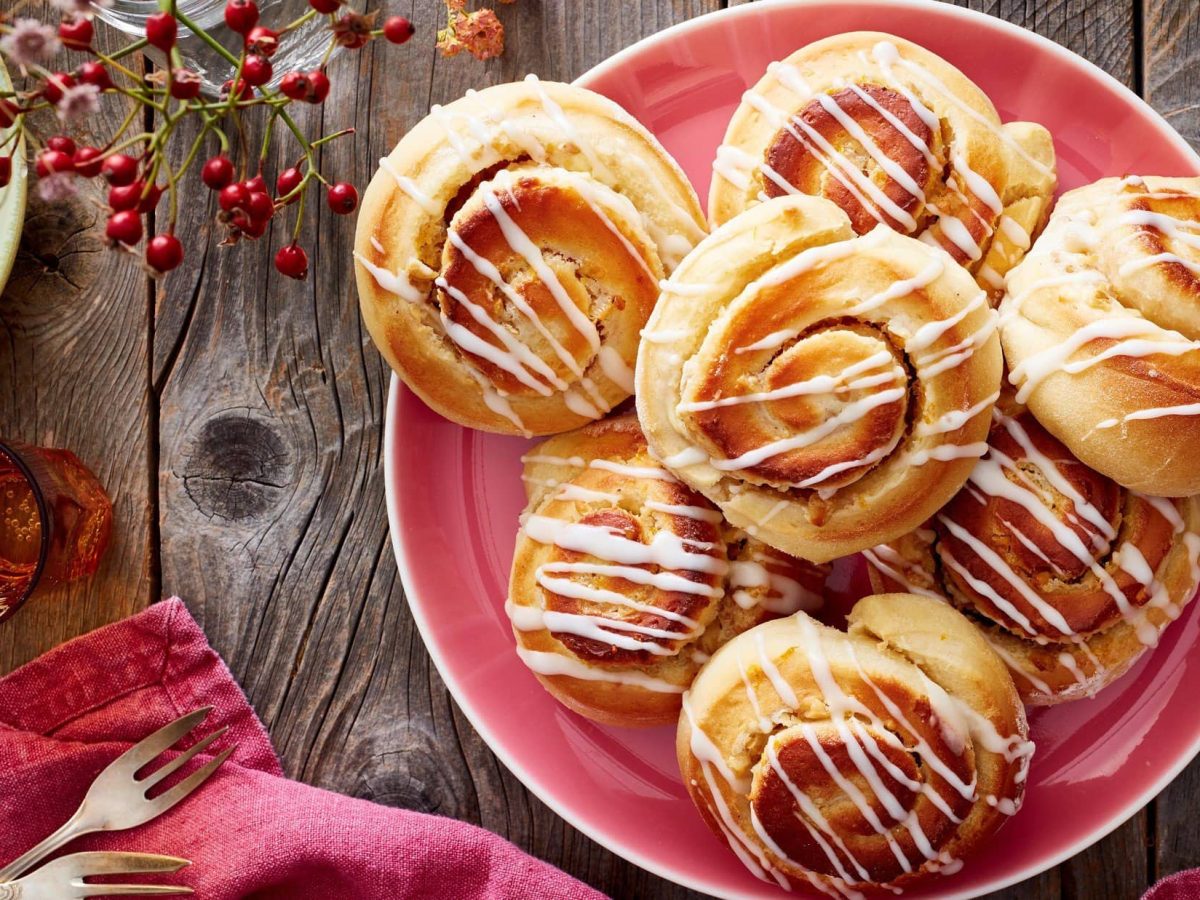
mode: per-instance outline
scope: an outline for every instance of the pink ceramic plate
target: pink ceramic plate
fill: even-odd
[[[488,744],[525,785],[574,826],[621,856],[670,880],[720,896],[780,896],[778,889],[755,880],[701,822],[679,783],[670,728],[633,732],[596,725],[559,707],[517,659],[503,604],[522,494],[519,458],[528,442],[466,430],[439,418],[393,379],[387,421],[385,460],[389,512],[395,549],[409,602],[431,655],[455,699]],[[862,29],[887,30],[922,44],[958,66],[990,95],[1003,117],[1040,121],[1054,134],[1064,189],[1112,174],[1198,174],[1200,161],[1183,140],[1140,99],[1096,67],[1043,38],[994,18],[926,0],[823,0],[799,3],[756,3],[697,18],[636,44],[587,73],[578,82],[615,99],[650,128],[690,175],[701,197],[706,197],[714,151],[740,95],[773,62],[805,43],[836,33]],[[1066,859],[1115,828],[1161,790],[1200,749],[1200,652],[1190,651],[1200,630],[1199,602],[1168,631],[1160,647],[1096,699],[1033,713],[1030,721],[1037,746],[1025,808],[962,872],[939,883],[936,896],[971,896],[1017,882]]]

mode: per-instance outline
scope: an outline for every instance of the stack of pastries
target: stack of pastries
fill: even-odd
[[[1200,178],[1108,177],[1053,199],[1057,184],[1052,136],[1036,123],[1002,122],[989,98],[959,70],[924,48],[889,34],[852,33],[821,40],[772,65],[739,105],[716,154],[707,221],[687,178],[654,137],[615,103],[579,87],[528,80],[481,90],[431,112],[383,161],[365,197],[354,249],[363,316],[378,347],[405,383],[433,409],[468,428],[546,438],[523,456],[525,495],[505,606],[522,660],[557,701],[609,726],[678,724],[677,751],[685,787],[708,825],[759,878],[839,896],[896,892],[957,869],[1020,806],[1032,754],[1024,708],[1094,696],[1155,645],[1200,583]],[[858,600],[843,631],[817,622],[832,562],[861,553],[877,594]]]

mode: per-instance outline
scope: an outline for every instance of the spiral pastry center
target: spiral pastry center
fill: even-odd
[[[972,473],[967,486],[935,518],[936,554],[953,596],[966,599],[979,613],[1018,634],[1059,641],[1069,640],[1119,621],[1150,601],[1156,592],[1153,575],[1172,548],[1175,534],[1166,512],[1172,512],[1171,501],[1145,499],[1083,465],[1026,413],[1016,418],[999,417],[991,436],[989,452]]]
[[[530,167],[504,169],[477,185],[451,219],[443,252],[437,299],[448,336],[503,396],[545,396],[564,391],[575,411],[594,417],[609,409],[611,391],[601,389],[601,375],[625,388],[632,377],[622,355],[611,347],[636,340],[638,311],[651,307],[657,295],[653,247],[638,245],[640,229],[621,230],[624,198],[585,175]]]
[[[940,174],[934,166],[941,136],[919,115],[912,102],[896,91],[877,84],[850,85],[834,92],[818,94],[796,113],[791,122],[777,133],[765,152],[766,167],[778,176],[765,178],[764,191],[768,197],[782,196],[797,189],[804,193],[825,196],[840,206],[850,218],[857,233],[866,233],[881,220],[902,233],[913,233],[933,179]],[[876,189],[873,193],[862,183],[864,179]]]
[[[760,827],[789,859],[809,870],[850,881],[887,881],[906,873],[900,858],[920,858],[940,848],[954,835],[956,821],[968,812],[972,801],[952,792],[936,797],[949,816],[928,800],[933,788],[924,786],[929,774],[896,734],[880,728],[878,723],[853,720],[837,725],[828,721],[795,725],[771,735],[754,772],[749,802]],[[897,848],[895,853],[880,844],[881,834]],[[871,765],[861,762],[868,752]]]
[[[872,324],[829,322],[773,347],[787,332],[761,333],[771,326],[750,312],[730,323],[721,343],[731,350],[700,370],[687,387],[680,409],[698,435],[702,435],[725,459],[745,461],[744,475],[780,487],[833,489],[849,484],[895,448],[905,433],[909,378],[900,351]],[[788,448],[764,457],[761,448],[786,439]]]

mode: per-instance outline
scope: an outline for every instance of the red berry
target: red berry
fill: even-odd
[[[341,4],[341,0],[308,0],[310,6],[318,12],[324,14],[330,14],[336,12],[339,8]]]
[[[144,184],[140,179],[130,184],[111,187],[108,193],[108,206],[115,211],[134,210],[139,204],[140,198],[144,188]]]
[[[322,103],[326,98],[330,90],[330,82],[327,76],[322,72],[317,70],[308,73],[309,89],[308,95],[304,98],[311,103]]]
[[[48,76],[42,94],[47,101],[56,105],[61,100],[66,89],[74,86],[76,82],[72,76],[66,73],[59,72]]]
[[[276,269],[285,276],[299,280],[307,279],[308,271],[308,258],[306,253],[299,245],[293,243],[282,248],[277,252],[274,262]]]
[[[296,71],[288,71],[282,78],[279,84],[279,91],[292,100],[300,100],[304,98],[309,89],[308,79],[303,73]]]
[[[245,209],[249,201],[250,193],[242,183],[235,183],[224,186],[220,191],[218,199],[220,207],[228,212],[238,209]]]
[[[236,33],[244,35],[248,34],[258,21],[259,15],[259,10],[254,0],[227,0],[224,11],[224,18],[227,26]]]
[[[199,96],[201,90],[202,80],[199,74],[189,69],[183,68],[175,68],[172,72],[170,91],[172,97],[179,100],[192,100]]]
[[[172,234],[159,234],[149,240],[146,249],[146,261],[151,267],[160,272],[164,272],[174,269],[182,262],[184,254],[181,242]]]
[[[227,99],[231,93],[235,93],[237,101],[241,101],[253,98],[253,87],[243,79],[238,79],[236,87],[235,86],[233,80],[227,80],[222,84],[221,93],[221,99]]]
[[[6,99],[0,97],[0,128],[6,128],[12,125],[15,121],[20,112],[18,107]]]
[[[273,56],[278,48],[278,32],[261,25],[251,29],[246,37],[245,43],[246,49],[249,53],[262,55],[269,58]]]
[[[73,156],[76,151],[76,144],[70,137],[62,135],[50,137],[46,144],[48,149],[59,151],[68,155]]]
[[[123,154],[115,154],[105,159],[101,168],[101,172],[110,185],[124,186],[133,182],[137,177],[137,163],[133,158]]]
[[[201,178],[205,185],[213,190],[220,190],[230,184],[233,180],[235,172],[233,163],[227,157],[217,156],[206,161],[201,170]]]
[[[70,155],[60,150],[48,149],[38,154],[35,167],[38,178],[44,178],[56,173],[73,172],[73,161]]]
[[[122,210],[114,213],[108,220],[106,227],[106,236],[112,241],[127,245],[134,245],[142,238],[143,230],[141,218],[137,213],[129,210]]]
[[[265,180],[260,172],[251,178],[241,182],[248,192],[259,192],[266,193],[267,191]]]
[[[146,40],[153,46],[167,53],[175,45],[177,37],[177,24],[174,16],[167,12],[161,12],[148,16],[145,22]]]
[[[11,180],[12,172],[12,160],[11,156],[0,156],[0,188],[7,186]]]
[[[356,209],[358,202],[358,193],[354,186],[346,182],[339,182],[329,187],[327,194],[327,201],[330,208],[335,214],[344,215],[351,213]]]
[[[291,167],[281,172],[277,178],[276,187],[276,192],[279,197],[282,198],[291,193],[299,187],[303,180],[303,175],[300,169],[295,167]]]
[[[251,239],[256,239],[262,236],[265,232],[269,223],[269,219],[255,219],[246,214],[238,213],[232,217],[232,224],[242,235]]]
[[[78,49],[84,49],[90,46],[94,35],[94,29],[91,20],[81,16],[65,18],[60,22],[58,28],[59,37],[66,46]]]
[[[138,212],[145,214],[153,211],[156,207],[164,192],[164,186],[157,184],[150,186],[148,190],[144,190],[143,194],[140,198],[137,207]]]
[[[254,191],[249,194],[248,202],[245,207],[245,211],[254,222],[266,222],[274,213],[274,203],[268,194],[258,191]]]
[[[73,157],[73,163],[76,173],[87,178],[95,177],[100,174],[103,162],[102,151],[94,147],[88,146],[82,146],[75,151]]]
[[[103,91],[113,86],[109,72],[101,62],[89,61],[82,64],[79,69],[79,78],[83,83],[92,85]]]
[[[261,86],[270,81],[273,73],[273,68],[269,59],[262,55],[252,54],[245,58],[242,70],[242,77],[247,84],[254,86]]]
[[[400,16],[394,16],[388,18],[384,23],[383,29],[385,38],[390,42],[396,44],[402,44],[408,41],[413,35],[415,30],[413,25],[407,18]]]

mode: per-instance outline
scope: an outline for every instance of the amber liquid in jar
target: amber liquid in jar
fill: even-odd
[[[112,521],[112,504],[96,478],[71,451],[32,447],[10,443],[11,452],[19,456],[22,466],[0,446],[0,621],[12,613],[37,587],[57,585],[94,574],[109,543]]]

